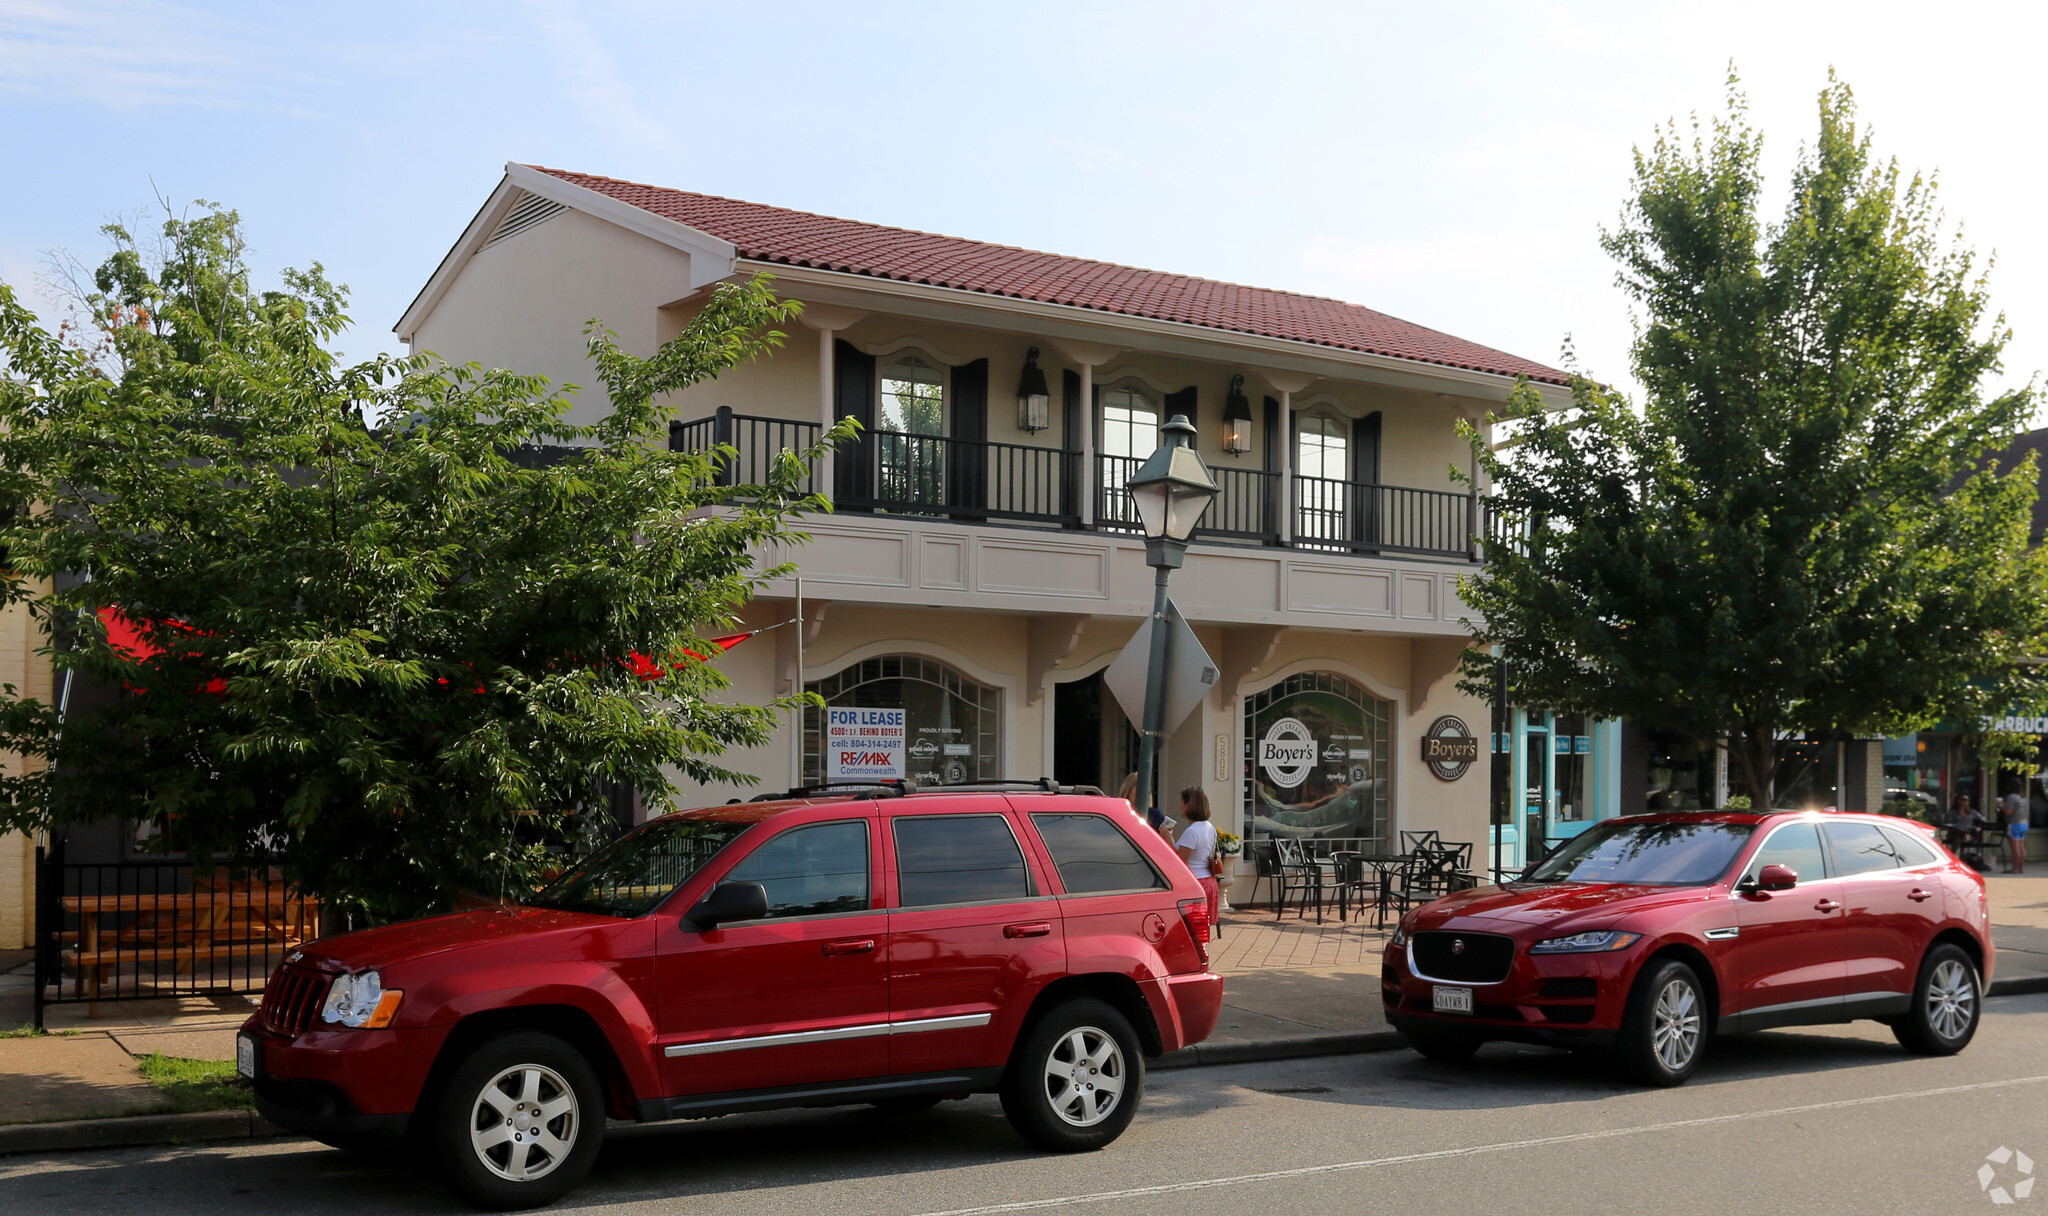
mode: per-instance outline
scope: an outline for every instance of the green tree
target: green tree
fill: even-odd
[[[1726,115],[1687,134],[1671,123],[1635,159],[1633,190],[1618,226],[1602,236],[1639,319],[1632,366],[1646,393],[1641,409],[1589,379],[1574,379],[1574,409],[1552,416],[1526,384],[1509,403],[1518,442],[1497,453],[1471,435],[1505,522],[1484,542],[1486,569],[1465,588],[1484,643],[1504,654],[1511,696],[1519,703],[1631,720],[1709,743],[1725,735],[1737,770],[1763,805],[1774,795],[1779,740],[1789,735],[1894,733],[1946,719],[1974,722],[2038,695],[2024,660],[2041,654],[2048,629],[2048,560],[2027,545],[2037,475],[2031,459],[2000,471],[1986,457],[2023,429],[2034,401],[2032,388],[1985,395],[2008,335],[1970,250],[1943,236],[1933,182],[1874,161],[1847,87],[1833,80],[1820,96],[1818,141],[1801,150],[1783,218],[1769,224],[1759,215],[1761,142],[1732,79]],[[1465,666],[1468,687],[1492,687],[1491,659],[1475,652]]]
[[[300,886],[372,921],[445,906],[455,892],[530,880],[537,837],[569,831],[605,781],[666,801],[671,769],[699,781],[743,780],[717,763],[725,749],[764,743],[787,699],[766,707],[727,703],[705,634],[723,631],[766,576],[752,556],[766,546],[799,542],[792,514],[826,506],[802,490],[805,460],[784,453],[759,485],[717,486],[713,454],[666,451],[667,396],[775,347],[797,305],[777,299],[763,279],[719,288],[682,332],[645,360],[625,352],[593,321],[589,346],[611,397],[611,413],[591,425],[571,421],[572,391],[515,372],[448,366],[427,355],[345,363],[327,345],[346,327],[345,292],[314,270],[284,273],[279,290],[251,288],[236,214],[211,206],[196,218],[171,217],[154,258],[122,230],[68,328],[48,333],[0,283],[0,497],[26,506],[0,532],[12,564],[5,594],[33,611],[60,672],[127,689],[107,705],[70,711],[8,691],[0,706],[0,747],[50,761],[46,770],[0,780],[0,825],[33,830],[113,816],[154,824],[194,857],[281,865]],[[99,610],[123,611],[161,652],[145,661],[109,643]],[[666,675],[643,681],[628,660],[649,656]]]

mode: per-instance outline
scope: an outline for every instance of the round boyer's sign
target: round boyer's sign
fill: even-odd
[[[1318,755],[1317,741],[1307,726],[1295,717],[1283,717],[1272,724],[1261,741],[1258,761],[1275,787],[1290,789],[1300,786],[1317,763]]]
[[[1448,782],[1460,779],[1480,757],[1479,740],[1461,719],[1453,715],[1444,715],[1432,722],[1422,738],[1422,758],[1437,779]]]

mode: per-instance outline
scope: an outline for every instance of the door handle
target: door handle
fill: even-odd
[[[1006,938],[1015,939],[1048,936],[1052,930],[1051,923],[1042,921],[1005,925],[1003,932]]]
[[[1924,901],[1932,897],[1932,893],[1920,888],[1915,888],[1908,893],[1908,898],[1917,902]]]
[[[875,951],[876,945],[875,939],[859,939],[828,942],[823,945],[822,951],[825,956],[842,956],[869,953]]]
[[[1823,898],[1815,904],[1815,909],[1823,913],[1830,912],[1838,909],[1841,905],[1835,900]]]

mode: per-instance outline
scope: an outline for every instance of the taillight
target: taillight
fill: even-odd
[[[1207,898],[1181,900],[1178,906],[1181,917],[1197,950],[1202,962],[1206,965],[1209,960],[1206,945],[1210,939],[1210,929]]]

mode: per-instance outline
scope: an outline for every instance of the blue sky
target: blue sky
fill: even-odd
[[[539,2],[177,5],[0,0],[0,275],[47,307],[34,279],[53,250],[97,258],[97,224],[168,198],[221,200],[244,212],[262,269],[319,261],[355,290],[350,355],[395,347],[389,328],[494,184],[506,159],[541,163],[863,219],[1343,298],[1546,362],[1569,334],[1590,373],[1625,378],[1630,321],[1596,237],[1623,201],[1631,149],[1662,119],[1718,108],[1727,62],[1740,65],[1775,180],[1814,126],[1814,98],[1832,64],[1855,89],[1882,153],[1941,174],[1943,203],[1979,250],[1998,253],[1992,296],[2016,330],[2006,378],[2021,383],[2048,362],[2048,232],[2044,232],[2039,20],[2023,5],[1374,3],[690,4]]]

